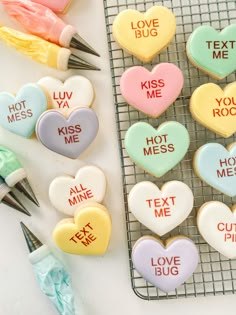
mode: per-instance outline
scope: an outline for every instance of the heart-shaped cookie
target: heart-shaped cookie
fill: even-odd
[[[172,181],[165,183],[160,190],[153,182],[144,181],[137,184],[130,191],[128,198],[128,202],[129,208],[135,217],[144,225],[158,235],[161,236],[170,231],[185,220],[193,208],[193,194],[190,188],[186,184],[179,181]]]
[[[187,129],[180,123],[173,121],[169,121],[161,124],[157,130],[155,129],[149,124],[145,122],[139,122],[132,125],[127,131],[125,135],[125,140],[124,142],[127,153],[132,160],[143,169],[154,176],[159,177],[165,174],[182,160],[188,149],[190,141]]]
[[[53,234],[53,240],[61,250],[67,253],[79,255],[103,255],[106,251],[109,243],[111,232],[111,221],[110,216],[107,209],[103,205],[96,203],[86,204],[80,207],[76,212],[74,218],[69,219],[65,219],[59,222],[54,229]]]
[[[189,239],[182,236],[178,236],[168,239],[164,245],[162,241],[151,236],[143,236],[135,244],[132,250],[132,261],[135,268],[144,279],[163,291],[168,293],[174,290],[186,281],[193,273],[196,269],[198,264],[198,251],[194,243]]]
[[[47,108],[47,98],[43,90],[38,85],[34,84],[26,84],[21,88],[15,96],[9,93],[5,92],[0,93],[0,125],[11,132],[23,137],[27,138],[31,137],[35,130],[35,126],[37,121],[39,117]]]
[[[72,0],[62,0],[58,1],[50,0],[32,0],[32,1],[43,5],[49,8],[55,12],[60,14],[65,13],[65,12],[67,8],[70,4]]]
[[[193,166],[196,173],[199,177],[209,185],[213,187],[219,191],[231,197],[236,196],[236,143],[231,143],[226,149],[223,145],[216,143],[207,143],[199,148],[194,155],[193,162]]]
[[[236,81],[226,86],[223,91],[218,85],[213,83],[209,83],[202,85],[195,90],[192,95],[190,101],[190,110],[192,115],[194,119],[205,127],[225,138],[231,136],[236,130],[235,118],[236,112]]]
[[[65,118],[63,114],[56,110],[49,110],[42,114],[39,118],[36,127],[36,133],[38,138],[41,143],[49,149],[57,153],[73,159],[77,158],[92,142],[95,138],[97,134],[99,126],[98,119],[94,111],[90,109],[84,108],[75,108],[70,114],[68,118]]]
[[[195,66],[208,74],[214,78],[220,80],[227,76],[231,73],[236,70],[236,42],[235,40],[236,24],[232,24],[225,28],[220,32],[208,25],[202,25],[195,29],[188,40],[187,45],[187,54],[190,61]]]
[[[176,28],[176,23],[174,14],[167,8],[163,6],[153,6],[144,13],[132,9],[128,9],[120,12],[116,17],[113,23],[112,29],[113,35],[118,44],[125,50],[139,59],[144,62],[149,62],[161,51],[168,46],[174,36]]]
[[[151,72],[140,66],[135,66],[130,68],[123,73],[120,80],[120,85],[121,93],[128,103],[138,110],[152,117],[158,117],[174,102],[179,95],[182,89],[184,81],[182,72],[176,65],[169,63],[161,63],[154,67]]]
[[[66,113],[76,107],[89,107],[92,105],[94,98],[94,91],[92,83],[86,78],[83,76],[77,75],[68,78],[64,83],[61,81],[52,77],[45,77],[39,80],[38,83],[47,93],[49,97],[51,107],[59,110]]]
[[[200,233],[207,243],[223,255],[230,259],[236,258],[236,206],[233,206],[232,211],[228,206],[221,202],[217,201],[211,201],[202,205],[198,212],[197,217],[197,225]]]
[[[85,166],[79,169],[75,176],[76,177],[66,176],[60,176],[55,178],[51,183],[49,187],[49,197],[51,202],[56,209],[68,215],[74,215],[76,209],[80,206],[86,202],[94,201],[100,203],[103,199],[105,194],[106,188],[106,179],[104,174],[101,169],[95,166],[89,165],[91,166]]]

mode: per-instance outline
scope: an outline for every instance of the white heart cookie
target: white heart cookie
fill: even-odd
[[[185,220],[193,208],[193,194],[190,188],[185,183],[178,181],[172,181],[165,183],[160,190],[153,182],[144,181],[135,185],[130,192],[128,198],[128,204],[131,211],[138,221],[160,236],[165,234],[173,229]]]
[[[56,177],[51,183],[49,187],[49,197],[51,202],[56,209],[68,215],[74,215],[75,210],[83,204],[87,202],[94,202],[101,203],[104,198],[106,190],[106,179],[104,174],[102,170],[97,167],[93,166],[85,166],[80,168],[74,177],[68,176],[64,176]]]
[[[219,252],[228,258],[236,258],[236,205],[232,206],[232,211],[228,206],[221,202],[217,201],[211,201],[202,205],[198,212],[197,217],[197,222],[198,228],[200,233],[207,243]]]
[[[47,92],[52,108],[59,110],[63,112],[68,112],[68,110],[71,110],[76,107],[91,107],[94,100],[95,95],[93,86],[91,82],[85,77],[78,75],[74,75],[76,76],[69,77],[64,83],[61,81],[52,77],[47,76],[39,80],[38,84]]]

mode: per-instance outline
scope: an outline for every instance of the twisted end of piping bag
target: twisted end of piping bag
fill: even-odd
[[[34,272],[40,288],[45,294],[53,303],[55,307],[60,315],[76,315],[74,296],[70,277],[63,264],[49,250],[47,246],[42,244],[40,240],[29,230],[23,222],[20,222],[29,250],[31,253],[29,257],[32,264]]]

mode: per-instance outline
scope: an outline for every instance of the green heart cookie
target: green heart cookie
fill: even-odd
[[[188,149],[190,141],[189,134],[186,128],[180,123],[173,121],[162,123],[156,131],[150,124],[143,122],[136,123],[129,128],[126,133],[124,142],[126,150],[130,158],[139,166],[149,173],[157,177],[161,177],[181,161],[186,153]]]
[[[222,79],[227,76],[235,70],[236,70],[236,24],[232,24],[223,29],[221,32],[219,32],[209,25],[201,26],[195,29],[188,40],[187,45],[187,53],[188,57],[193,64],[198,68],[207,73],[214,78],[218,79]]]

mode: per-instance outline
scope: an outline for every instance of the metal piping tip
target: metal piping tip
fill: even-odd
[[[21,227],[27,244],[30,253],[31,253],[36,250],[43,245],[39,239],[35,236],[23,222],[20,222]]]
[[[39,207],[40,206],[38,201],[29,183],[27,179],[26,178],[17,183],[14,187],[21,192],[30,200],[36,205]]]
[[[100,69],[84,60],[77,56],[73,54],[71,54],[68,61],[68,68],[71,69],[91,70],[100,70]]]
[[[9,192],[9,193],[5,195],[1,202],[5,204],[10,207],[14,208],[14,209],[19,211],[29,216],[31,216],[30,212],[28,211],[15,195],[13,192]]]
[[[85,41],[79,34],[74,34],[74,35],[71,40],[70,45],[71,48],[74,48],[99,57],[101,56]]]

